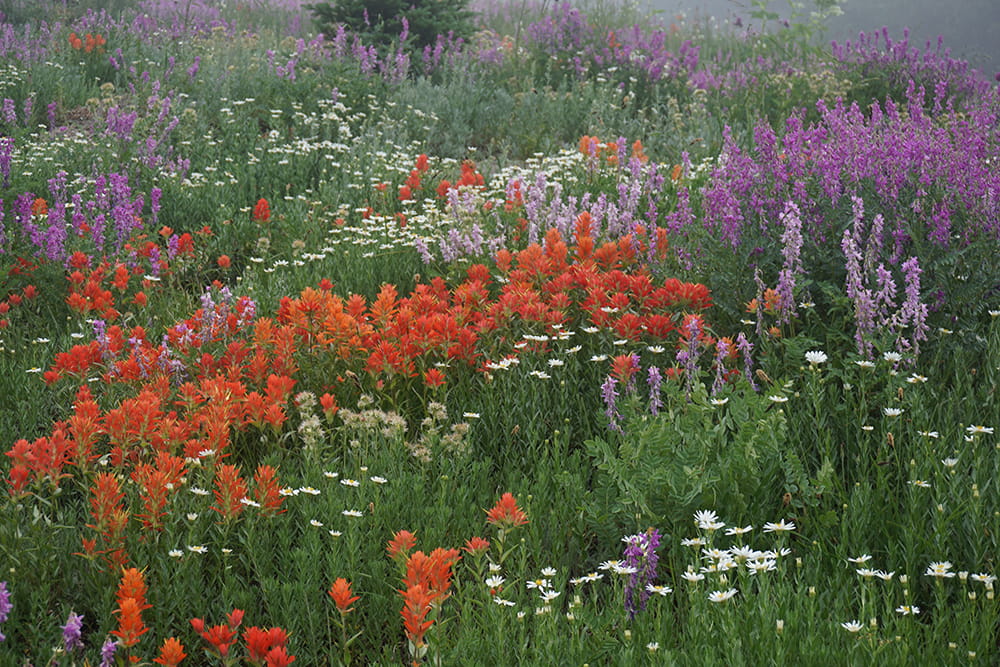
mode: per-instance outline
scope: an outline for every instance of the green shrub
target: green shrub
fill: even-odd
[[[385,47],[397,40],[404,31],[403,18],[407,23],[407,38],[403,48],[410,50],[420,50],[436,41],[437,35],[451,32],[458,36],[471,35],[473,13],[467,8],[468,0],[378,0],[374,2],[358,0],[339,0],[332,3],[319,3],[308,6],[320,31],[332,35],[341,24],[354,33],[362,35],[366,42]]]

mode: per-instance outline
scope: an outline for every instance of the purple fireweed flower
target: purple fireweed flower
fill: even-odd
[[[49,126],[49,131],[55,131],[56,127],[56,111],[58,107],[58,103],[54,101],[47,105],[47,110]]]
[[[649,389],[649,401],[650,411],[652,415],[656,416],[663,404],[660,394],[661,393],[662,377],[658,367],[652,366],[648,369],[647,382]]]
[[[63,633],[64,646],[67,653],[79,648],[83,648],[83,643],[81,639],[83,616],[71,611],[64,626],[61,626]]]
[[[13,100],[8,98],[3,99],[2,111],[3,117],[5,122],[12,125],[17,122],[15,104]]]
[[[0,581],[0,625],[6,621],[13,606],[10,600],[11,595],[7,588],[7,581]],[[0,632],[0,642],[5,641],[5,636]]]
[[[634,618],[637,612],[646,608],[647,601],[650,595],[647,586],[655,581],[657,574],[658,555],[656,551],[660,544],[661,537],[656,528],[650,528],[644,533],[629,536],[623,539],[626,545],[624,552],[625,565],[634,569],[626,583],[624,597],[624,606],[630,620]]]

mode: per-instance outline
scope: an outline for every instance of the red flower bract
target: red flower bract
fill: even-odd
[[[527,515],[518,507],[516,499],[508,492],[503,494],[494,507],[487,511],[487,523],[495,525],[503,529],[507,529],[528,523]]]
[[[271,216],[271,213],[268,201],[264,198],[260,198],[253,209],[252,218],[254,221],[261,222],[265,222],[269,220]]]
[[[352,604],[361,598],[358,596],[353,595],[350,582],[343,578],[338,578],[331,586],[328,592],[329,595],[336,605],[341,614],[346,614],[353,611]]]

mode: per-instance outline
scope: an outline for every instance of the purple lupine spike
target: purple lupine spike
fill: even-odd
[[[619,422],[621,416],[617,409],[616,402],[619,394],[616,388],[618,382],[614,377],[609,375],[601,387],[602,398],[605,405],[605,414],[609,421],[609,429],[620,432],[620,434],[623,430]]]
[[[77,649],[82,649],[84,646],[81,637],[83,619],[83,615],[79,615],[71,611],[64,626],[61,626],[63,637],[65,651],[69,653]]]
[[[629,536],[623,539],[626,545],[624,551],[625,563],[632,571],[626,584],[624,596],[624,606],[630,620],[634,618],[638,611],[645,609],[650,594],[646,587],[653,583],[657,576],[658,555],[655,550],[660,546],[661,537],[657,529],[651,528],[644,533]]]
[[[793,202],[788,201],[781,219],[784,226],[784,231],[781,238],[783,248],[782,253],[784,260],[783,268],[780,272],[776,289],[779,296],[779,324],[787,324],[796,314],[796,305],[794,291],[796,284],[796,277],[805,272],[800,257],[803,240],[801,228],[802,224],[798,208]]]
[[[101,648],[101,660],[100,667],[112,667],[114,664],[114,658],[118,645],[117,641],[109,637],[104,643]]]
[[[711,390],[712,395],[717,394],[723,387],[725,383],[725,361],[729,354],[730,350],[730,344],[724,339],[720,338],[716,343],[715,372],[715,378]]]
[[[736,343],[737,349],[743,359],[744,365],[744,376],[754,391],[758,391],[759,387],[754,380],[752,369],[753,364],[752,359],[753,344],[747,338],[744,333],[740,332],[736,338]]]
[[[13,137],[4,137],[0,139],[0,177],[2,177],[2,187],[5,189],[11,186],[11,182],[10,177],[15,141]]]
[[[647,376],[647,382],[649,389],[649,405],[651,414],[654,416],[658,415],[659,411],[663,407],[663,402],[661,396],[662,376],[658,367],[652,366],[648,369]]]
[[[0,581],[0,625],[6,621],[13,606],[10,599],[11,595],[7,587],[7,581]],[[3,642],[7,638],[0,632],[0,642]]]

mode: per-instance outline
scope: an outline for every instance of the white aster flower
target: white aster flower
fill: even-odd
[[[789,532],[795,530],[796,527],[794,522],[786,522],[783,518],[778,523],[769,522],[765,523],[763,528],[764,532]]]
[[[717,522],[718,518],[716,512],[709,510],[699,510],[694,513],[694,522],[697,524],[708,522]]]
[[[860,622],[856,620],[851,620],[851,621],[840,623],[841,627],[847,631],[853,634],[860,632],[863,629],[864,625]]]
[[[541,590],[540,595],[542,601],[547,603],[553,601],[561,595],[561,591],[549,590]]]
[[[828,356],[822,351],[807,351],[805,354],[805,359],[812,367],[824,363],[828,360]]]
[[[945,561],[943,562],[931,562],[924,574],[927,576],[931,576],[937,578],[951,578],[955,577],[955,573],[950,571],[953,566],[950,562]]]
[[[731,588],[725,591],[713,591],[708,595],[708,599],[712,602],[719,603],[727,601],[735,596],[738,592],[736,588]]]

